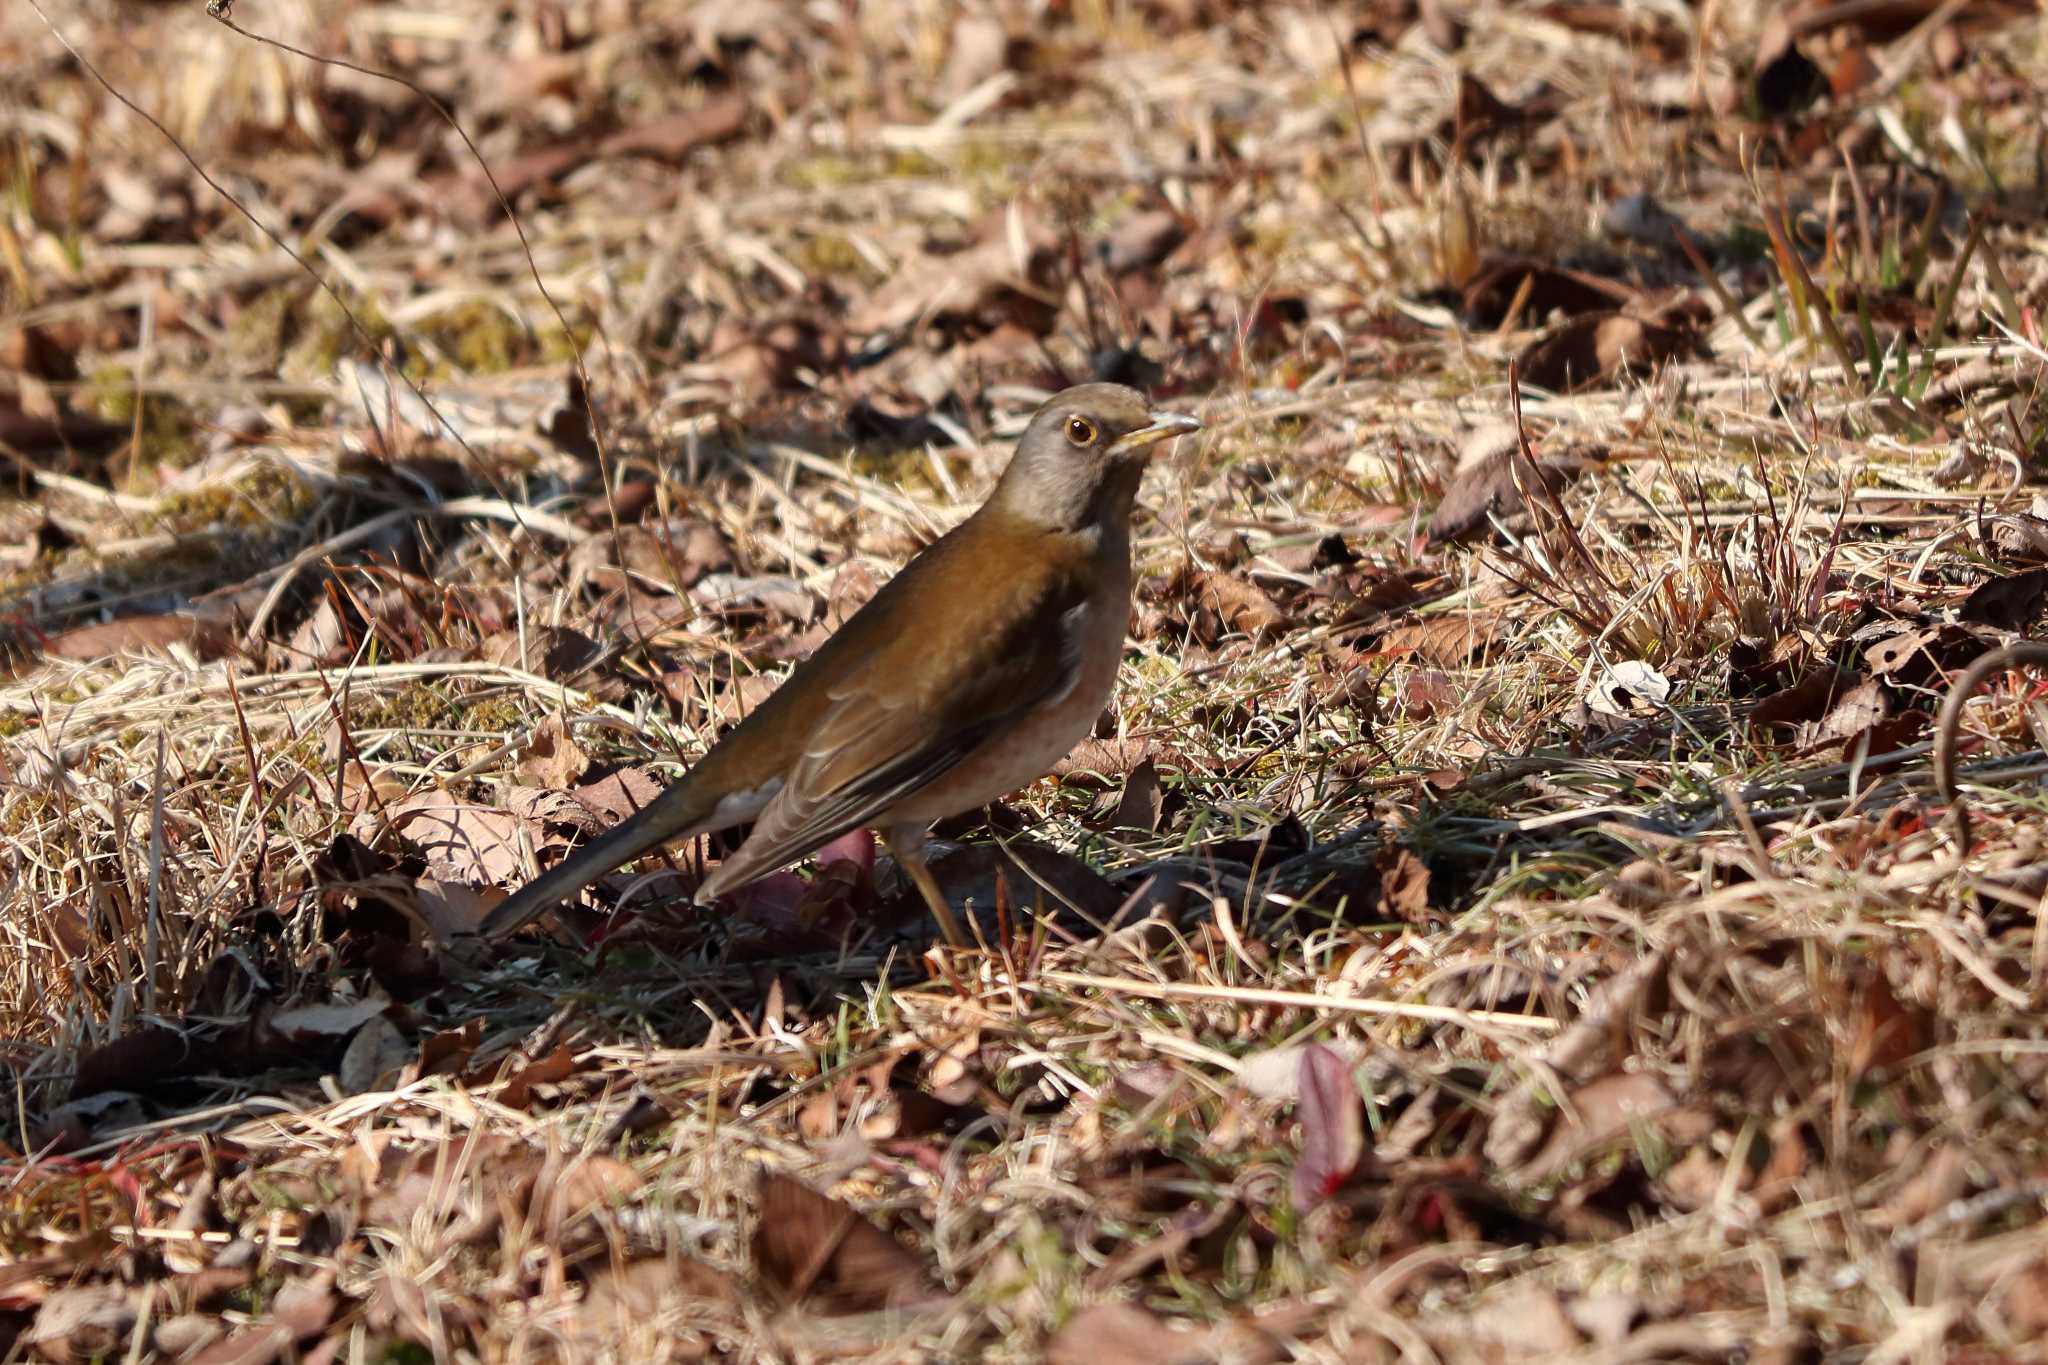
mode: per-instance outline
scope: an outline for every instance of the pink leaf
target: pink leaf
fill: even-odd
[[[876,840],[872,831],[865,828],[858,828],[822,846],[815,855],[818,867],[824,869],[842,861],[854,863],[863,876],[871,874],[875,860]]]
[[[1296,1112],[1302,1127],[1302,1145],[1294,1173],[1294,1199],[1296,1208],[1304,1213],[1334,1195],[1353,1174],[1364,1154],[1363,1101],[1352,1074],[1351,1064],[1335,1050],[1318,1043],[1303,1047],[1299,1063],[1299,1099]]]

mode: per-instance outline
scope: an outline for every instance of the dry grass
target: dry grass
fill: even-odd
[[[410,79],[454,109],[516,204],[518,233],[419,92],[267,46],[187,9],[47,9],[51,22],[248,210],[239,214],[61,49],[33,6],[0,13],[8,192],[0,226],[0,412],[12,470],[0,595],[13,671],[0,690],[0,1027],[14,1083],[0,1174],[0,1346],[52,1359],[2034,1360],[2044,1323],[2042,722],[2029,685],[2001,677],[1962,712],[1968,847],[1934,788],[1929,724],[1958,668],[2040,620],[2040,345],[2039,18],[1966,5],[1967,42],[1848,29],[1802,39],[1827,64],[1864,51],[1876,82],[1802,112],[1757,105],[1758,6],[1599,11],[1476,5],[1452,53],[1386,9],[1196,4],[1135,5],[488,9],[245,4],[245,29]],[[1041,394],[1114,359],[1202,410],[1210,425],[1147,483],[1134,630],[1114,719],[1066,773],[953,830],[963,891],[1016,849],[978,953],[926,956],[913,899],[848,863],[712,918],[665,906],[673,880],[619,877],[642,917],[566,914],[556,936],[453,948],[448,931],[560,839],[566,792],[613,769],[672,776],[798,650],[982,494]],[[1480,298],[1481,267],[1513,257],[1618,283],[1633,370],[1523,270]],[[1313,1198],[1298,1195],[1355,1105],[1365,1153]],[[1165,209],[1187,242],[1152,251],[1132,223]],[[568,743],[592,765],[553,779],[534,748]],[[1548,490],[1521,454],[1576,464]],[[1632,194],[1684,221],[1682,244]]]

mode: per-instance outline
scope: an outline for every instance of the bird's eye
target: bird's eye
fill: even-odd
[[[1076,446],[1086,446],[1092,444],[1097,436],[1097,430],[1094,424],[1087,419],[1079,416],[1070,417],[1066,425],[1066,435],[1070,442]]]

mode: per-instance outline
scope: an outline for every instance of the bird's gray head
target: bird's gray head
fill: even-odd
[[[1074,530],[1121,524],[1127,519],[1147,460],[1159,442],[1200,429],[1200,421],[1190,416],[1152,409],[1140,392],[1120,385],[1097,383],[1068,388],[1047,401],[1032,418],[990,503],[1020,520],[1049,529]]]

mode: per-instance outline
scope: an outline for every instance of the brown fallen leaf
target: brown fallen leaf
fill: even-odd
[[[1658,1119],[1677,1107],[1678,1101],[1657,1077],[1646,1072],[1616,1072],[1572,1088],[1547,1141],[1523,1165],[1517,1175],[1532,1182],[1544,1180],[1606,1144],[1628,1135],[1636,1125]]]
[[[1934,1037],[1934,1017],[1924,1008],[1899,1000],[1883,970],[1871,968],[1855,996],[1853,1016],[1854,1032],[1848,1059],[1848,1076],[1853,1081],[1872,1071],[1894,1076],[1907,1060],[1925,1049]]]
[[[699,518],[675,517],[663,522],[642,522],[594,536],[573,549],[567,562],[571,583],[584,579],[607,592],[632,584],[666,594],[693,587],[708,574],[732,572],[736,563],[731,545],[719,527]]]
[[[137,1320],[139,1290],[111,1282],[53,1290],[44,1298],[24,1338],[44,1360],[69,1364],[118,1358],[124,1352]]]
[[[1474,535],[1491,531],[1496,521],[1515,531],[1526,524],[1524,488],[1539,493],[1545,486],[1554,493],[1568,486],[1594,461],[1589,451],[1540,458],[1533,467],[1514,449],[1497,451],[1457,474],[1443,496],[1428,528],[1428,542],[1433,546],[1459,541]]]
[[[1412,655],[1443,669],[1461,669],[1475,656],[1489,651],[1499,637],[1503,618],[1497,609],[1432,613],[1390,630],[1382,636],[1372,654],[1378,657],[1403,657]]]
[[[12,451],[27,456],[78,449],[97,455],[131,436],[130,424],[104,422],[94,418],[62,414],[40,416],[27,413],[14,401],[0,399],[0,456]]]
[[[2040,617],[2044,601],[2048,601],[2048,568],[2037,568],[1985,581],[1974,588],[1957,609],[1958,621],[1989,626],[1997,630],[2023,632],[2030,630]]]
[[[1241,1318],[1204,1330],[1174,1326],[1142,1306],[1127,1302],[1094,1304],[1075,1313],[1045,1345],[1043,1359],[1050,1365],[1272,1365],[1292,1357],[1283,1341],[1308,1324],[1312,1315],[1285,1309],[1257,1317]]]
[[[930,1287],[922,1259],[845,1204],[813,1190],[792,1177],[765,1171],[757,1181],[754,1201],[758,1216],[752,1243],[753,1264],[763,1279],[786,1303],[803,1304],[811,1312],[838,1314],[934,1304],[945,1298]]]
[[[1166,258],[1188,237],[1187,225],[1181,216],[1170,208],[1156,208],[1128,214],[1098,245],[1097,252],[1105,267],[1113,273],[1148,269]]]
[[[607,825],[619,823],[642,810],[658,796],[666,784],[649,769],[637,764],[615,769],[575,787],[570,795]]]
[[[510,201],[534,186],[550,183],[591,162],[641,154],[674,163],[698,147],[728,140],[746,130],[753,109],[752,97],[736,89],[716,96],[694,109],[648,119],[600,139],[585,135],[494,163],[489,179],[480,173],[437,185],[434,199],[460,220],[479,221],[500,213],[499,195]]]
[[[201,661],[215,660],[233,651],[236,635],[230,623],[189,612],[175,612],[161,615],[127,617],[71,629],[49,638],[43,652],[53,657],[77,661],[91,661],[139,653],[164,653],[174,646],[185,646]]]
[[[526,1110],[532,1106],[536,1087],[559,1084],[577,1073],[581,1067],[570,1047],[564,1044],[536,1060],[514,1069],[504,1077],[504,1084],[494,1097],[497,1103],[514,1110]]]
[[[1640,299],[1635,289],[1590,273],[1561,268],[1522,258],[1490,259],[1463,289],[1462,312],[1469,325],[1493,328],[1504,320],[1519,299],[1518,315],[1525,325],[1542,324],[1554,312],[1575,315],[1600,312],[1615,312]]]
[[[1099,923],[1114,915],[1123,900],[1117,890],[1088,864],[1059,850],[1020,839],[1004,845],[978,844],[959,847],[929,864],[933,877],[956,911],[990,912],[999,902],[1007,905],[1013,914],[1031,914],[1039,906],[1054,916],[1067,916],[1069,904]],[[909,891],[905,903],[921,913],[924,901]]]
[[[1152,740],[1130,735],[1116,735],[1106,738],[1086,737],[1053,767],[1053,775],[1064,779],[1086,775],[1110,778],[1128,774],[1144,763],[1153,762],[1160,753],[1158,745]]]
[[[1521,383],[1559,393],[1575,392],[1606,382],[1624,371],[1646,370],[1686,349],[1692,342],[1691,332],[1614,312],[1581,314],[1525,350],[1518,362]]]
[[[524,631],[507,631],[494,634],[480,643],[481,657],[487,662],[524,671],[554,682],[571,682],[604,652],[597,642],[577,631],[563,627],[529,627]]]
[[[524,753],[515,768],[523,781],[535,787],[557,791],[571,789],[589,768],[590,758],[570,734],[564,717],[557,712],[544,718],[532,731]]]
[[[1164,794],[1155,762],[1149,756],[1133,768],[1126,778],[1124,788],[1111,821],[1111,828],[1152,832],[1158,829],[1164,808]]]
[[[383,812],[365,812],[351,832],[358,838],[370,843],[387,816],[388,830],[415,845],[426,859],[429,871],[439,880],[460,883],[504,884],[525,877],[526,849],[535,849],[551,839],[541,821],[500,807],[462,799],[445,790],[422,791]]]
[[[1761,699],[1749,713],[1752,724],[1783,726],[1817,722],[1830,713],[1861,681],[1860,676],[1847,671],[1822,668],[1809,673],[1797,683]]]
[[[1250,581],[1234,574],[1209,572],[1199,575],[1193,586],[1193,621],[1197,636],[1213,647],[1226,633],[1238,633],[1256,638],[1285,624],[1287,615],[1270,596]]]
[[[586,1274],[583,1305],[565,1326],[571,1339],[614,1350],[639,1332],[658,1331],[664,1348],[685,1348],[671,1359],[693,1359],[694,1332],[678,1334],[673,1310],[679,1301],[706,1300],[729,1304],[738,1301],[738,1286],[729,1275],[695,1260],[680,1256],[643,1258],[619,1264],[600,1264]]]
[[[1428,867],[1411,849],[1391,845],[1382,849],[1376,861],[1380,889],[1376,914],[1381,920],[1425,927],[1441,923],[1444,916],[1431,908],[1429,895],[1430,875]]]

